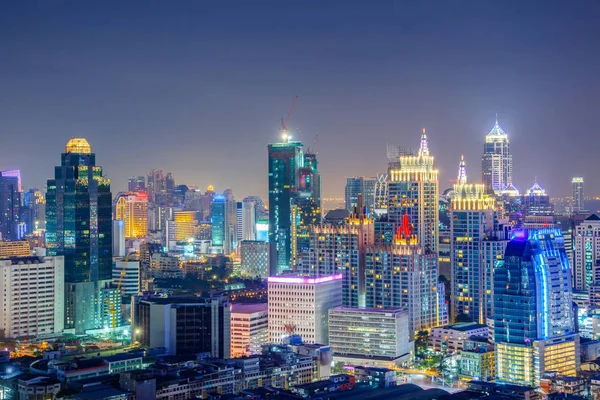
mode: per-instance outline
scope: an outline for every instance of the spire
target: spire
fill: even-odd
[[[419,150],[419,156],[423,157],[424,156],[429,156],[428,142],[427,140],[426,131],[424,127],[422,130],[420,147]]]
[[[464,160],[464,155],[461,155],[461,160],[459,165],[457,181],[457,184],[462,185],[467,183],[467,177],[466,164]]]
[[[498,113],[496,113],[495,125],[499,125],[498,118]]]
[[[495,125],[494,126],[490,131],[488,134],[488,136],[505,136],[506,134],[504,130],[500,127],[498,118],[498,114],[496,113]]]

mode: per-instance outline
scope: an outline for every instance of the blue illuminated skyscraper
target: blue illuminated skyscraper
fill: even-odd
[[[214,196],[211,207],[211,215],[212,237],[212,247],[223,247],[224,243],[225,233],[225,196],[221,194],[218,194]]]
[[[95,155],[87,141],[82,138],[73,138],[67,143],[66,152],[61,155],[61,165],[55,168],[54,179],[47,180],[46,209],[46,239],[48,255],[62,255],[65,259],[65,328],[76,333],[83,333],[87,330],[99,328],[106,317],[101,311],[108,307],[100,300],[102,291],[112,280],[112,196],[110,190],[110,181],[102,175],[102,167],[95,165]]]
[[[498,382],[524,385],[539,386],[539,380],[546,371],[556,372],[560,375],[575,376],[579,366],[579,336],[575,331],[572,306],[573,302],[571,268],[564,246],[564,239],[559,229],[550,228],[528,231],[515,231],[507,246],[503,260],[497,263],[494,274],[494,315],[495,327],[494,334],[496,361],[496,377]]]
[[[276,275],[289,268],[291,264],[292,248],[292,206],[296,191],[299,178],[299,169],[303,167],[304,161],[302,143],[297,141],[290,141],[286,135],[283,142],[268,144],[268,178],[269,200],[269,240],[271,248],[271,275]]]
[[[482,160],[482,171],[483,181],[487,191],[499,194],[507,189],[512,183],[512,156],[510,152],[510,145],[507,134],[500,126],[497,119],[495,124],[490,132],[486,135]]]

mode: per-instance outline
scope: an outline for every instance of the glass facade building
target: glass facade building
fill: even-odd
[[[224,243],[225,227],[225,197],[220,194],[214,196],[211,207],[212,247],[222,247]]]
[[[504,191],[512,185],[512,156],[510,153],[510,145],[507,134],[500,126],[497,120],[491,131],[486,135],[482,160],[482,172],[483,182],[487,191],[499,194]]]
[[[551,371],[574,377],[579,366],[579,337],[574,326],[571,270],[567,255],[564,249],[564,240],[559,229],[550,228],[535,230],[514,232],[504,254],[504,259],[497,263],[494,275],[494,340],[496,347],[497,382],[537,386],[542,375],[547,371]]]
[[[96,165],[95,156],[86,140],[82,138],[71,138],[66,147],[66,152],[61,155],[61,165],[56,167],[54,178],[47,181],[46,208],[46,242],[48,255],[62,255],[65,259],[65,329],[73,329],[77,333],[99,327],[103,317],[98,301],[100,291],[106,282],[110,283],[112,276],[112,196],[110,190],[110,181],[102,175],[102,167]]]
[[[291,264],[292,252],[292,206],[299,178],[299,169],[303,168],[304,160],[302,143],[295,141],[287,141],[278,143],[272,143],[268,145],[268,179],[269,201],[269,243],[273,247],[271,263],[271,275],[276,275],[289,268]]]
[[[19,233],[20,211],[21,199],[19,171],[14,170],[10,171],[0,171],[0,235],[3,240],[17,240],[23,237]]]

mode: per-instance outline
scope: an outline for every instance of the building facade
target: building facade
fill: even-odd
[[[268,303],[257,303],[255,304],[232,304],[231,309],[231,344],[230,346],[232,358],[261,354],[263,346],[268,344]]]
[[[496,381],[503,383],[512,383],[522,385],[539,386],[540,379],[546,371],[556,372],[562,375],[574,376],[579,368],[579,337],[574,326],[571,270],[564,247],[564,240],[559,229],[549,228],[529,231],[515,231],[506,249],[504,259],[497,264],[494,275],[494,337],[496,361]]]
[[[67,144],[65,153],[61,154],[61,165],[55,168],[55,177],[47,181],[46,206],[46,236],[47,252],[49,256],[63,255],[65,264],[65,327],[79,333],[99,327],[103,316],[99,314],[98,300],[99,292],[112,280],[112,196],[110,190],[110,181],[103,176],[102,167],[96,165],[95,156],[86,140],[82,138],[72,138]]]
[[[595,214],[590,215],[582,223],[575,227],[574,238],[575,245],[574,248],[574,267],[575,281],[574,283],[575,289],[582,291],[589,291],[590,287],[597,282],[600,283],[600,218]]]
[[[342,305],[342,274],[313,278],[292,276],[268,277],[268,299],[269,343],[280,343],[284,337],[295,334],[300,336],[305,343],[311,344],[315,343],[322,344],[328,344],[328,310]]]
[[[6,310],[0,320],[0,329],[6,338],[39,337],[58,335],[62,333],[65,324],[64,313],[65,286],[64,279],[64,256],[54,257],[14,257],[4,260],[0,260],[0,286],[4,287],[4,291],[0,295],[0,309]]]
[[[241,264],[240,267],[240,275],[249,278],[255,278],[260,277],[260,279],[267,279],[269,272],[269,245],[267,242],[259,241],[249,241],[243,240],[240,245]]]
[[[366,365],[387,367],[391,364],[401,364],[410,360],[413,347],[409,339],[408,311],[399,309],[361,308],[337,307],[329,310],[329,343],[334,353],[334,361],[340,361],[350,365]]]
[[[148,232],[148,194],[145,192],[138,192],[134,193],[125,193],[118,196],[115,207],[115,220],[124,220],[125,238],[143,238],[147,236]]]
[[[573,201],[572,206],[572,212],[579,212],[585,210],[584,185],[584,179],[581,177],[573,177],[572,180],[572,197]]]

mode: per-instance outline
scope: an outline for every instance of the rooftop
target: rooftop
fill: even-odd
[[[71,138],[68,142],[66,146],[66,153],[87,154],[91,154],[91,147],[85,138]]]
[[[238,313],[245,314],[261,312],[268,310],[268,303],[237,303],[231,305],[231,313]]]
[[[380,314],[383,313],[408,312],[401,308],[377,308],[373,307],[369,308],[365,307],[366,308],[357,308],[340,306],[332,309],[332,310],[341,311],[355,312],[376,313]]]
[[[479,324],[474,322],[468,322],[466,323],[459,323],[448,325],[441,327],[442,329],[446,329],[460,331],[462,332],[467,331],[478,329],[487,328],[487,325],[483,324]]]

